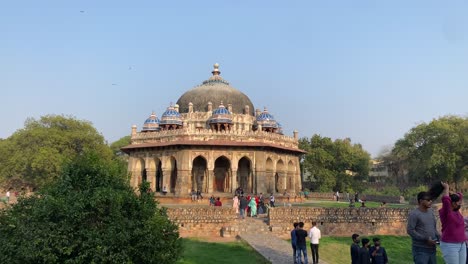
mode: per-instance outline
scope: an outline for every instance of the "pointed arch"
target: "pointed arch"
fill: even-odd
[[[134,173],[133,180],[133,187],[137,187],[144,181],[146,181],[146,177],[145,160],[142,158],[136,158],[134,166],[133,175]]]
[[[225,156],[220,156],[215,160],[215,164],[213,174],[214,172],[213,188],[215,192],[229,192],[230,190],[230,185],[232,174],[231,165],[231,161]]]
[[[155,170],[155,183],[156,181],[155,187],[155,191],[157,192],[161,192],[162,190],[164,181],[163,180],[162,161],[158,158],[154,158]]]
[[[204,193],[208,192],[207,178],[208,174],[207,164],[207,159],[201,155],[200,155],[196,157],[195,157],[192,162],[192,169],[191,173],[192,181],[192,190],[199,190]]]
[[[252,193],[254,192],[253,188],[254,186],[252,168],[252,163],[250,159],[248,157],[244,156],[238,161],[238,165],[237,176],[239,187],[240,187],[245,191],[243,192]]]
[[[285,171],[285,167],[284,162],[280,159],[279,159],[276,164],[275,183],[276,188],[276,192],[281,192],[285,190],[286,186],[286,181],[285,183],[286,178]]]
[[[171,156],[169,160],[170,164],[170,191],[171,193],[175,193],[177,182],[177,176],[178,178],[177,169],[177,161],[175,157]]]

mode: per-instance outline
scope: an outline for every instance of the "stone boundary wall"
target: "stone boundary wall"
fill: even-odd
[[[269,227],[266,227],[272,234],[282,238],[289,238],[292,227],[294,222],[304,222],[306,230],[311,229],[311,221],[316,221],[318,227],[324,236],[343,236],[350,237],[354,232],[364,236],[373,235],[407,235],[406,231],[407,219],[409,213],[412,208],[322,208],[280,207],[270,208],[268,215],[268,223]],[[181,237],[218,237],[216,236],[232,237],[247,230],[244,221],[238,219],[234,209],[229,207],[194,207],[190,208],[167,208],[167,212],[170,219],[178,225]],[[433,207],[437,222],[438,230],[441,230],[438,212],[440,205]],[[468,207],[464,206],[461,210],[462,215],[468,215]]]
[[[195,207],[191,208],[167,208],[167,213],[170,220],[179,226],[179,232],[182,237],[189,236],[197,236],[201,237],[212,236],[222,236],[221,232],[224,227],[234,225],[237,218],[237,214],[233,208],[223,207]]]
[[[376,195],[371,195],[363,194],[361,198],[362,200],[369,201],[377,202],[396,203],[405,203],[405,200],[403,196],[394,196]]]
[[[311,228],[311,222],[316,220],[318,228],[322,231],[322,235],[339,236],[350,236],[354,233],[358,233],[362,235],[371,235],[375,234],[388,235],[406,235],[406,231],[407,217],[410,209],[382,208],[272,208],[269,212],[269,223],[271,231],[276,235],[287,238],[294,222],[299,222],[301,221],[305,223],[305,230]]]

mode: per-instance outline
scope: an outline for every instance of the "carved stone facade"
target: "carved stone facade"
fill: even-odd
[[[185,93],[178,102],[190,102],[186,105],[171,105],[163,114],[160,121],[153,112],[145,123],[142,130],[138,132],[136,126],[132,126],[131,145],[121,149],[130,155],[128,169],[131,174],[131,185],[136,187],[143,181],[149,181],[152,189],[158,192],[165,190],[174,196],[185,197],[193,190],[199,190],[203,193],[233,193],[239,186],[247,193],[299,192],[302,187],[301,183],[299,158],[304,152],[298,148],[298,134],[296,130],[293,137],[283,135],[281,126],[268,111],[252,110],[253,106],[248,97],[229,85],[229,83],[221,78],[217,64],[212,77],[201,85]],[[220,105],[213,110],[213,103]],[[227,102],[227,109],[223,104]]]

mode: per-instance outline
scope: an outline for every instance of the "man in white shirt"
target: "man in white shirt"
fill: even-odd
[[[312,255],[313,264],[318,264],[319,262],[319,255],[318,253],[319,241],[321,237],[321,232],[316,226],[316,221],[312,222],[312,227],[309,232],[310,244]]]

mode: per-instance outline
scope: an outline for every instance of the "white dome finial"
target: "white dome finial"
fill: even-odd
[[[214,70],[212,72],[213,75],[220,75],[221,72],[219,70],[219,65],[220,64],[216,63],[214,65]]]

